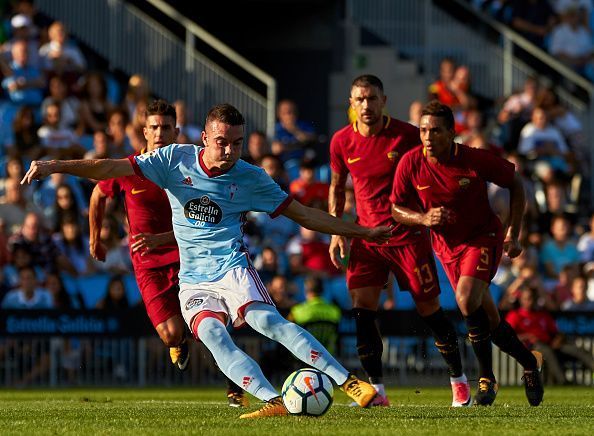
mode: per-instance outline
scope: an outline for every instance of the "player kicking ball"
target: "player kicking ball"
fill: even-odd
[[[433,248],[443,266],[456,295],[456,301],[465,319],[471,344],[479,363],[479,386],[474,402],[479,405],[491,405],[495,400],[498,388],[492,368],[492,343],[517,360],[524,368],[523,379],[529,405],[536,406],[542,402],[544,392],[541,377],[542,356],[539,352],[527,350],[509,324],[500,317],[489,290],[489,285],[496,271],[503,251],[513,259],[523,251],[518,239],[525,205],[523,184],[512,163],[489,152],[454,143],[454,117],[450,108],[435,100],[424,106],[420,123],[420,137],[423,145],[410,151],[402,158],[396,172],[391,198],[393,219],[405,225],[424,225],[430,229]],[[487,181],[510,190],[510,222],[505,237],[502,223],[491,209],[487,194]],[[422,211],[410,209],[405,205],[420,204]]]
[[[180,250],[179,295],[183,317],[193,334],[209,349],[222,372],[242,388],[266,403],[260,410],[245,414],[240,418],[253,418],[288,415],[279,393],[264,376],[259,366],[234,343],[226,328],[227,322],[237,327],[246,323],[258,332],[280,343],[305,363],[327,374],[352,399],[362,407],[368,407],[377,394],[372,386],[351,374],[307,331],[282,317],[275,308],[271,298],[252,264],[243,239],[243,228],[247,211],[263,211],[275,216],[282,214],[309,229],[382,243],[390,238],[391,227],[368,228],[343,221],[317,209],[306,207],[289,197],[263,170],[240,159],[244,137],[244,119],[242,114],[230,104],[214,106],[208,113],[202,135],[204,147],[188,144],[172,144],[142,155],[120,159],[54,161],[33,161],[21,183],[27,183],[57,172],[98,179],[137,175],[154,183],[166,191],[171,207],[174,234]]]

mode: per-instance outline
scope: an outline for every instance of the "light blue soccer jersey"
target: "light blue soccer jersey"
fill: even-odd
[[[288,195],[260,168],[240,160],[227,172],[217,175],[209,174],[202,164],[199,155],[204,149],[192,144],[172,144],[136,157],[135,161],[143,176],[166,190],[171,205],[173,228],[180,252],[180,283],[192,284],[215,280],[233,268],[249,266],[249,256],[243,241],[243,229],[248,211],[273,213],[288,199]]]

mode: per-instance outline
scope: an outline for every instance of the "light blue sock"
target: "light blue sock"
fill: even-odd
[[[349,373],[311,334],[299,326],[283,318],[273,306],[259,302],[249,304],[245,312],[245,320],[255,330],[273,340],[282,344],[300,360],[325,373],[340,386],[345,382]]]
[[[256,362],[235,345],[224,325],[220,320],[212,317],[208,317],[201,320],[197,329],[198,337],[211,352],[221,371],[229,378],[239,386],[256,397],[264,401],[267,401],[279,395],[263,374],[260,368]]]

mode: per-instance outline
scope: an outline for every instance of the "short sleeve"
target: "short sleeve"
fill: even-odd
[[[101,180],[97,183],[102,193],[108,197],[111,198],[115,197],[120,191],[120,186],[117,180],[119,179],[111,179]]]
[[[474,149],[467,147],[466,150],[469,162],[469,167],[475,169],[480,177],[487,181],[492,182],[501,187],[510,189],[513,185],[515,170],[515,166],[510,162],[486,150]]]
[[[330,166],[332,171],[339,174],[348,174],[348,169],[345,164],[343,155],[342,154],[342,150],[340,138],[336,134],[331,138],[330,149]]]
[[[137,156],[131,161],[137,174],[138,175],[151,181],[163,189],[167,188],[168,177],[177,144],[173,144],[168,146],[156,149],[150,152]],[[138,169],[141,172],[138,174]]]
[[[410,203],[410,198],[414,193],[412,188],[413,184],[411,183],[412,171],[412,152],[407,152],[402,158],[397,167],[395,176],[393,182],[392,191],[390,195],[390,203],[398,205],[405,205]]]
[[[281,189],[279,185],[262,169],[258,169],[255,182],[251,194],[251,210],[258,212],[264,212],[272,214],[287,201],[289,201],[289,197],[287,193]]]

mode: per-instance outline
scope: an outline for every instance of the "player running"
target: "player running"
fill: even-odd
[[[518,240],[525,203],[524,191],[521,179],[511,163],[489,152],[454,143],[454,118],[450,108],[435,100],[424,106],[420,124],[420,137],[423,145],[412,150],[403,157],[396,172],[391,199],[394,220],[409,226],[425,226],[430,228],[433,248],[438,256],[455,291],[457,303],[465,319],[471,344],[479,362],[479,385],[475,400],[478,405],[491,405],[495,400],[498,388],[492,368],[492,342],[519,362],[524,368],[523,378],[528,402],[534,407],[541,403],[544,392],[540,373],[542,354],[528,351],[509,324],[501,319],[489,291],[489,284],[497,269],[503,250],[512,258],[517,257],[523,250]],[[487,181],[510,190],[510,224],[504,239],[502,223],[490,208],[487,194]],[[411,204],[421,204],[422,212],[410,207]]]
[[[245,119],[232,105],[224,104],[213,107],[208,113],[202,135],[204,147],[187,144],[174,144],[128,159],[53,161],[33,161],[22,182],[27,183],[55,172],[59,172],[97,179],[136,175],[151,180],[166,191],[171,205],[174,234],[180,248],[180,299],[183,317],[195,337],[200,339],[211,352],[220,369],[233,381],[266,403],[260,410],[240,416],[246,418],[288,415],[279,393],[264,376],[259,366],[234,343],[225,326],[228,322],[238,327],[246,323],[258,332],[282,344],[305,363],[328,374],[345,392],[362,407],[369,406],[377,394],[374,387],[351,374],[307,331],[283,318],[278,312],[250,260],[249,254],[243,240],[243,228],[248,210],[267,212],[273,216],[283,214],[306,228],[327,233],[331,232],[381,243],[389,238],[391,227],[367,228],[335,218],[322,211],[304,206],[291,198],[260,168],[239,159],[242,150]]]
[[[419,314],[432,331],[437,347],[448,366],[453,396],[452,407],[470,406],[471,402],[470,386],[463,371],[456,333],[453,324],[448,320],[440,306],[439,296],[440,292],[435,263],[427,231],[421,226],[408,227],[397,223],[389,242],[381,244],[355,239],[351,242],[347,273],[347,284],[352,300],[356,329],[358,354],[362,365],[378,394],[373,406],[389,406],[389,401],[384,390],[382,366],[383,343],[376,321],[381,292],[392,270],[401,289],[410,291]],[[420,144],[417,127],[382,114],[387,99],[380,79],[372,75],[363,75],[354,80],[351,87],[350,105],[357,120],[334,134],[330,147],[330,160],[332,175],[329,198],[329,213],[338,217],[342,216],[345,202],[345,187],[348,173],[352,177],[359,224],[366,226],[389,225],[394,223],[391,213],[389,197],[396,168],[403,154]],[[349,254],[345,237],[333,235],[329,250],[334,265],[339,269],[342,265],[341,261]]]
[[[119,194],[123,195],[130,236],[129,247],[135,275],[149,318],[164,344],[169,347],[171,360],[182,371],[186,369],[189,361],[189,349],[185,336],[185,323],[182,317],[178,295],[179,250],[173,233],[171,211],[166,192],[152,182],[137,175],[130,175],[101,181],[95,186],[91,197],[89,211],[90,239],[90,253],[96,260],[105,261],[106,255],[106,248],[101,242],[100,236],[107,198],[113,198]],[[136,155],[152,151],[175,142],[178,134],[175,111],[167,111],[171,106],[161,100],[148,105],[146,112],[146,124],[143,130],[147,144],[146,148]],[[242,390],[232,383],[229,383],[228,396],[229,404],[233,406],[246,406],[248,401]]]

